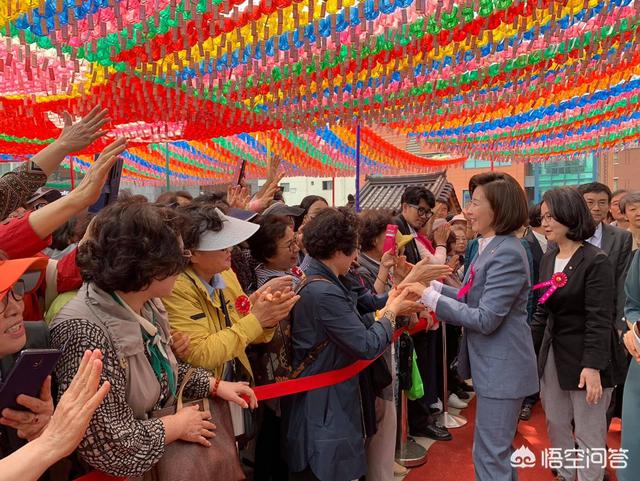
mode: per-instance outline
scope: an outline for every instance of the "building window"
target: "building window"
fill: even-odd
[[[322,190],[332,190],[333,188],[333,181],[331,180],[327,180],[329,181],[322,181]]]
[[[290,183],[286,182],[288,183],[282,183],[280,184],[280,188],[281,188],[283,192],[288,193],[286,192],[290,192]]]
[[[491,162],[470,157],[464,163],[464,169],[476,169],[485,168],[483,169],[491,168]],[[507,161],[503,162],[494,162],[494,168],[511,166],[512,165],[511,161]]]
[[[469,190],[463,190],[463,197],[462,201],[463,207],[466,207],[467,205],[471,200],[471,196]]]
[[[613,189],[614,191],[619,190],[619,179],[618,177],[614,177],[613,182]]]

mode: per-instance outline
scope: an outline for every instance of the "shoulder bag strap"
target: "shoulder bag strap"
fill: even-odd
[[[325,339],[311,348],[301,363],[293,371],[289,377],[292,379],[298,378],[306,368],[312,364],[330,343],[330,339]],[[322,275],[313,275],[305,278],[303,282],[299,286],[296,292],[298,294],[307,286],[311,283],[316,282],[326,282],[331,283],[331,281]]]

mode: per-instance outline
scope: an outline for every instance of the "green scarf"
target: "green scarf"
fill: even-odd
[[[160,329],[157,324],[155,313],[151,307],[149,307],[152,317],[151,322],[157,330],[156,334],[152,336],[141,326],[141,331],[146,348],[150,356],[152,368],[157,379],[161,384],[163,377],[163,370],[166,374],[169,388],[173,396],[176,397],[177,388],[177,384],[171,364],[165,351],[161,344]],[[122,300],[114,293],[111,293],[112,297],[118,304],[127,309]]]

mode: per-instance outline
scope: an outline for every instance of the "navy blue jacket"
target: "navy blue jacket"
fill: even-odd
[[[288,398],[287,429],[287,449],[289,468],[294,472],[302,472],[309,466],[319,481],[351,481],[367,474],[362,421],[362,409],[358,378],[356,376],[340,384],[295,395]],[[326,339],[331,341],[314,362],[306,368],[301,377],[307,376],[345,367],[360,359],[373,359],[383,352],[389,345],[392,339],[392,327],[387,319],[374,323],[367,329],[357,308],[358,294],[347,287],[322,263],[313,258],[306,272],[308,276],[321,275],[331,282],[313,282],[304,289],[292,312],[292,360],[295,368],[303,361],[311,349]]]

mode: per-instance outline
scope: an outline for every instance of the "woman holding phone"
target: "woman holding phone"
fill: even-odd
[[[523,398],[538,391],[535,354],[528,324],[526,307],[530,284],[527,258],[520,241],[514,234],[525,223],[528,213],[525,193],[514,178],[507,174],[494,172],[475,175],[469,184],[472,200],[467,212],[473,229],[480,236],[478,252],[472,260],[460,290],[435,282],[423,293],[422,302],[434,311],[439,319],[464,328],[459,357],[459,369],[462,379],[473,378],[477,399],[477,412],[473,454],[476,481],[510,481],[517,478],[510,462],[513,441]]]

